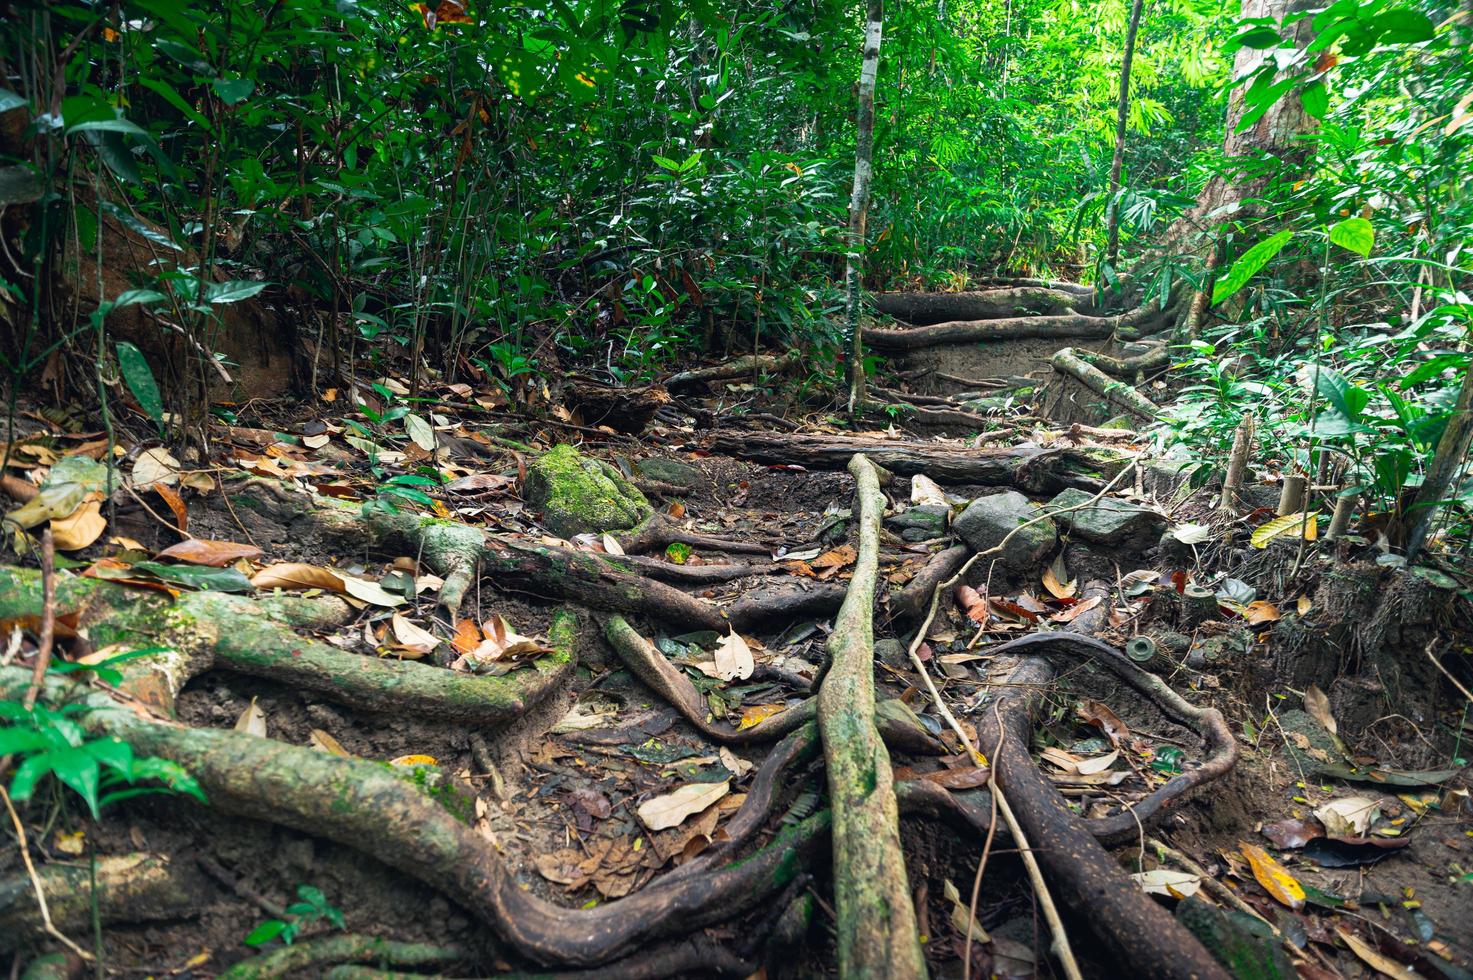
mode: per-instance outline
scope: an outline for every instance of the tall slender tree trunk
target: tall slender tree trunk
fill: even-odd
[[[1129,85],[1134,49],[1145,0],[1134,0],[1129,17],[1125,40],[1119,86],[1116,135],[1109,181],[1109,199],[1107,207],[1107,226],[1108,234],[1107,261],[1112,269],[1117,268],[1119,249],[1119,201],[1129,109]]]
[[[1416,558],[1434,527],[1436,519],[1445,501],[1454,490],[1457,476],[1463,465],[1473,439],[1473,369],[1465,369],[1457,401],[1439,442],[1423,482],[1412,505],[1403,513],[1402,520],[1408,527],[1406,550],[1408,561]]]
[[[864,38],[862,62],[858,88],[855,167],[849,215],[845,276],[846,284],[846,316],[850,337],[849,376],[850,383],[849,412],[854,414],[864,402],[865,378],[860,320],[862,271],[866,245],[866,227],[871,188],[874,120],[874,98],[883,28],[883,0],[870,0]]]

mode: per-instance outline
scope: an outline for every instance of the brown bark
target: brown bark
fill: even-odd
[[[1107,208],[1107,262],[1112,269],[1118,265],[1119,241],[1119,204],[1118,199],[1121,183],[1129,110],[1129,90],[1131,69],[1138,30],[1143,8],[1143,0],[1134,0],[1132,6],[1125,37],[1118,98],[1115,142],[1109,180],[1109,200]]]
[[[581,380],[572,380],[564,391],[564,404],[579,411],[585,424],[591,426],[607,426],[619,432],[636,434],[643,430],[659,409],[670,403],[670,395],[663,386],[653,385],[623,388]]]
[[[892,292],[876,294],[875,301],[878,312],[913,325],[928,325],[952,321],[998,319],[1040,314],[1057,315],[1091,311],[1090,296],[1042,287],[1010,287],[995,289],[949,293],[919,292]]]
[[[791,434],[730,433],[718,430],[711,443],[714,452],[767,464],[795,464],[817,469],[837,470],[845,467],[854,454],[863,453],[875,464],[900,475],[924,474],[942,483],[988,485],[1012,485],[1019,466],[1040,453],[1039,449],[1028,447],[1001,449],[963,449],[929,443],[895,441],[862,437]]]
[[[859,80],[854,179],[849,209],[848,236],[845,269],[846,299],[846,317],[850,338],[849,363],[850,385],[849,408],[851,414],[864,399],[865,380],[860,310],[864,255],[866,248],[866,229],[872,174],[874,115],[874,97],[883,31],[884,10],[883,0],[869,0]]]

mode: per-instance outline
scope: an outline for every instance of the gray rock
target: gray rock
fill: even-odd
[[[582,533],[597,533],[634,528],[652,515],[653,509],[641,492],[628,483],[615,467],[601,460],[585,457],[570,445],[557,445],[529,465],[524,483],[524,498],[531,507],[542,511],[544,525],[555,534],[567,538]]]
[[[976,551],[981,552],[997,546],[1007,535],[1039,515],[1039,510],[1023,495],[1014,490],[974,500],[954,522],[953,529],[958,536]],[[1008,542],[1002,553],[1003,564],[1013,569],[1023,571],[1035,569],[1057,542],[1057,528],[1053,520],[1045,519],[1020,529]]]
[[[645,478],[689,489],[696,487],[700,482],[703,475],[699,469],[694,466],[675,460],[662,457],[648,457],[637,461],[634,465],[639,475]]]
[[[887,518],[885,524],[905,541],[921,541],[945,536],[950,508],[939,505],[911,506],[907,510]]]
[[[1078,538],[1094,544],[1142,550],[1157,543],[1167,523],[1165,516],[1145,506],[1106,496],[1077,510],[1064,510],[1088,502],[1093,494],[1072,488],[1063,490],[1048,503],[1047,510],[1056,512],[1056,520],[1070,530]]]
[[[899,640],[886,638],[874,641],[874,657],[881,663],[896,669],[906,669],[911,665],[905,648]]]

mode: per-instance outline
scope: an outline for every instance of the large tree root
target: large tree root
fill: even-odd
[[[1170,322],[1169,314],[1153,306],[1145,306],[1120,315],[1098,316],[1075,314],[969,319],[962,319],[896,329],[868,328],[862,331],[864,342],[876,350],[909,350],[946,345],[975,343],[986,340],[1036,338],[1088,338],[1103,339],[1125,332],[1147,334]]]
[[[613,535],[626,553],[637,553],[663,549],[675,542],[710,551],[768,555],[774,550],[772,546],[751,540],[743,541],[686,531],[672,523],[662,515],[656,514],[635,530]]]
[[[713,437],[711,447],[714,452],[767,464],[797,464],[813,468],[838,470],[847,467],[854,454],[862,453],[873,463],[895,473],[907,476],[922,473],[942,483],[989,485],[1012,485],[1018,466],[1042,452],[1038,448],[962,449],[921,442],[906,442],[860,437],[718,432]]]
[[[232,731],[186,728],[151,718],[67,680],[49,679],[43,695],[49,704],[81,701],[89,710],[79,717],[91,735],[120,737],[141,754],[178,762],[194,776],[217,811],[276,823],[353,847],[453,897],[490,926],[501,940],[534,962],[590,967],[625,955],[653,940],[687,933],[755,907],[792,881],[827,835],[830,820],[826,811],[782,831],[772,842],[742,860],[701,875],[655,883],[640,892],[593,909],[566,909],[526,893],[503,863],[497,848],[391,769],[376,763],[344,758]],[[0,698],[19,698],[29,683],[29,671],[0,667]]]
[[[76,612],[97,645],[120,640],[136,646],[139,635],[150,637],[162,650],[122,665],[124,691],[171,715],[175,696],[190,679],[212,668],[265,677],[362,710],[413,714],[423,718],[491,726],[512,721],[561,686],[573,668],[574,620],[565,615],[553,629],[553,652],[531,665],[496,677],[451,671],[428,664],[354,654],[295,633],[293,626],[321,626],[344,620],[350,609],[337,598],[273,597],[254,599],[214,592],[185,593],[171,604],[154,594],[93,579],[62,577],[58,608]],[[0,583],[8,586],[0,600],[0,620],[41,614],[41,575],[31,570],[12,570],[0,575]]]
[[[985,711],[978,725],[981,749],[991,757],[995,773],[1052,884],[1060,890],[1066,906],[1079,910],[1088,926],[1118,960],[1143,976],[1189,980],[1227,980],[1228,974],[1203,946],[1130,878],[1068,808],[1062,796],[1041,773],[1027,751],[1033,734],[1029,703],[1033,690],[1051,681],[1054,672],[1046,660],[1030,657],[1011,674],[1008,685]]]
[[[924,978],[926,971],[899,839],[898,814],[890,762],[875,725],[873,646],[873,612],[881,524],[885,503],[874,466],[863,455],[855,455],[849,467],[857,483],[858,555],[848,593],[826,647],[832,663],[817,693],[817,719],[823,743],[833,817],[833,866],[839,972],[844,977]]]
[[[1081,358],[1073,349],[1065,347],[1054,354],[1051,363],[1058,373],[1074,378],[1103,397],[1111,404],[1127,411],[1147,421],[1155,421],[1161,412],[1158,406],[1130,386],[1107,375],[1097,367]]]
[[[665,383],[670,390],[689,388],[716,381],[723,381],[764,372],[780,372],[803,362],[803,352],[797,348],[780,355],[744,355],[713,366],[685,371],[671,376]]]
[[[91,928],[94,903],[100,923],[158,921],[193,915],[200,909],[209,890],[203,875],[190,862],[175,861],[164,855],[137,853],[98,858],[94,892],[91,866],[51,863],[37,870],[54,926],[63,932],[85,933]],[[30,876],[22,874],[0,879],[0,952],[12,952],[30,937],[43,933],[43,923]]]
[[[421,967],[456,963],[467,959],[467,951],[459,947],[390,941],[370,936],[346,934],[309,939],[237,963],[219,975],[220,980],[270,980],[297,975],[312,968],[353,963],[375,964],[384,967]]]
[[[888,608],[892,619],[916,619],[924,614],[932,596],[939,584],[954,575],[972,553],[969,546],[958,545],[936,553],[929,561],[903,588],[889,598]]]
[[[928,325],[952,321],[970,321],[1009,318],[1027,315],[1061,315],[1094,312],[1092,291],[1083,293],[1040,286],[1015,286],[984,290],[949,293],[925,292],[897,292],[879,293],[874,296],[875,306],[880,313],[911,324]]]
[[[634,675],[669,703],[704,736],[720,744],[735,745],[760,743],[787,736],[816,719],[816,700],[811,698],[741,731],[709,721],[707,703],[687,677],[621,617],[613,616],[605,624],[605,637],[622,661]],[[888,745],[913,754],[940,754],[945,751],[904,703],[897,700],[884,700],[877,707],[877,724]]]

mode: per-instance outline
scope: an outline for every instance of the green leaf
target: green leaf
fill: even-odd
[[[251,96],[255,89],[255,82],[248,78],[225,79],[221,78],[215,78],[212,84],[217,96],[227,105],[233,106],[243,102]]]
[[[130,121],[122,118],[85,121],[67,128],[66,133],[71,134],[81,132],[111,132],[134,136],[145,139],[152,139],[146,131]]]
[[[1372,21],[1371,27],[1379,32],[1379,42],[1383,44],[1417,43],[1433,39],[1435,35],[1435,28],[1432,21],[1425,15],[1417,11],[1408,9],[1392,9],[1377,15]]]
[[[99,815],[97,795],[100,781],[100,768],[98,762],[85,746],[47,754],[51,761],[51,770],[58,779],[79,794],[87,804],[94,818]]]
[[[432,426],[420,416],[413,414],[407,414],[404,418],[404,422],[407,433],[416,446],[427,452],[434,452],[436,445],[436,435]]]
[[[159,291],[144,289],[133,289],[121,293],[114,301],[114,308],[120,308],[139,303],[152,303],[167,300],[167,295]]]
[[[1215,306],[1238,291],[1274,257],[1278,254],[1294,235],[1292,230],[1284,230],[1258,243],[1246,251],[1214,285],[1212,301]]]
[[[156,422],[162,422],[163,414],[162,397],[147,361],[137,346],[128,341],[118,341],[115,345],[122,375],[129,389],[145,413]]]
[[[1398,387],[1405,389],[1436,377],[1448,369],[1468,365],[1469,357],[1465,354],[1441,354],[1417,366],[1397,383]]]
[[[203,300],[211,304],[225,304],[238,302],[253,297],[263,291],[267,287],[267,282],[246,280],[233,280],[221,283],[209,283],[205,284]]]
[[[202,128],[205,133],[213,133],[213,129],[208,120],[180,95],[174,87],[162,79],[139,77],[135,81],[159,95],[187,118]]]
[[[1329,237],[1331,242],[1364,257],[1368,257],[1374,245],[1374,230],[1370,221],[1362,217],[1352,217],[1341,221],[1332,226],[1329,231]]]
[[[213,568],[200,566],[172,565],[149,561],[134,563],[133,569],[146,572],[166,581],[205,591],[248,592],[253,590],[251,583],[241,572],[234,568]]]
[[[1315,82],[1303,89],[1300,93],[1301,104],[1306,114],[1315,119],[1323,119],[1328,109],[1329,98],[1327,89],[1322,82]]]
[[[244,944],[251,946],[260,946],[278,937],[286,929],[287,925],[285,921],[277,919],[270,919],[261,923],[250,932],[243,940]]]
[[[674,563],[682,565],[688,560],[692,552],[691,546],[683,542],[673,542],[667,546],[666,553],[667,558]]]

